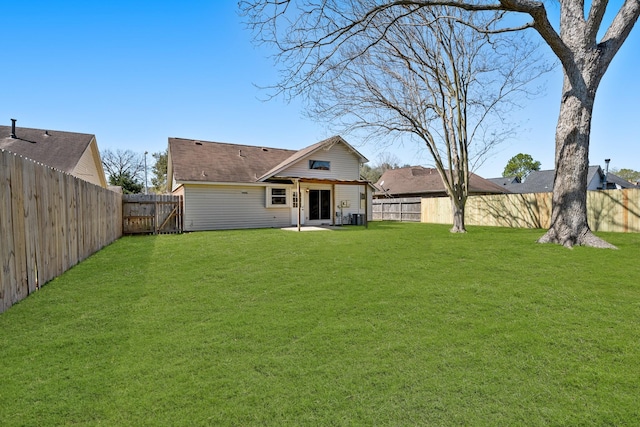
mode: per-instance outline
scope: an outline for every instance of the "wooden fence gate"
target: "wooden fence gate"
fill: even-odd
[[[181,233],[183,230],[183,205],[182,196],[162,195],[127,194],[123,196],[123,234],[168,234]]]
[[[417,197],[415,198],[399,198],[373,199],[372,204],[372,216],[373,220],[383,220],[410,222],[421,222],[421,198]]]

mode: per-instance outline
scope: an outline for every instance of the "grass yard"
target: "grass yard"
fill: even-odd
[[[445,225],[374,223],[368,228],[347,226],[343,230],[299,233],[277,230],[226,231],[122,238],[45,286],[42,290],[0,315],[0,425],[5,426],[134,426],[374,425],[483,426],[602,425],[631,426],[640,424],[640,234],[602,234],[618,251],[535,244],[542,231],[471,227],[466,235],[451,235]]]

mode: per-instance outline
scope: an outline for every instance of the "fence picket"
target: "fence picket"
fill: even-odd
[[[36,290],[50,280],[121,236],[122,224],[122,195],[0,149],[0,313]]]
[[[552,193],[530,193],[528,194],[514,194],[471,196],[467,199],[465,210],[465,225],[473,225],[549,229],[551,216],[552,200]],[[593,191],[587,191],[587,213],[589,226],[593,231],[616,232],[640,232],[640,188],[615,190]],[[452,224],[451,204],[448,197],[422,198],[422,222],[448,224]]]
[[[372,216],[373,220],[386,220],[397,221],[420,222],[421,218],[421,199],[417,197],[415,198],[396,198],[374,199],[372,202]]]
[[[123,194],[123,234],[139,234],[144,233],[151,234],[170,234],[182,232],[182,196],[166,195]]]

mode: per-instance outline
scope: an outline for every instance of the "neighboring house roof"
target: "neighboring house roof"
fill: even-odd
[[[293,150],[244,145],[176,138],[169,138],[169,176],[178,182],[254,183],[264,181],[276,175],[297,161],[316,152],[321,149],[331,147],[337,143],[343,144],[364,162],[368,160],[339,136],[335,136],[300,150]]]
[[[91,182],[99,180],[99,184],[105,188],[107,184],[94,135],[72,132],[15,127],[15,137],[12,137],[12,126],[0,126],[0,148],[59,170]],[[77,168],[84,156],[90,156],[89,162],[92,166],[91,177],[85,176]]]
[[[552,191],[555,178],[555,170],[545,170],[541,171],[533,171],[528,174],[524,182],[515,182],[503,183],[503,187],[514,193],[543,193]],[[587,190],[593,190],[602,189],[605,173],[598,164],[593,166],[589,166],[587,176]],[[626,188],[634,188],[635,186],[627,181],[609,172],[607,175],[607,189]],[[506,178],[492,178],[491,181],[495,183],[499,180],[503,180]]]
[[[408,197],[426,195],[442,195],[446,194],[445,188],[441,178],[437,170],[432,168],[427,168],[420,166],[413,166],[409,167],[386,170],[376,184],[378,191],[375,196]],[[506,189],[475,174],[471,173],[469,179],[469,194],[484,194],[509,193]]]
[[[516,176],[513,176],[509,177],[490,178],[486,179],[500,186],[504,186],[514,184],[521,183],[520,179]]]
[[[634,184],[608,171],[607,176],[607,189],[616,189],[635,188],[639,188],[638,183]],[[604,172],[603,175],[604,178]]]

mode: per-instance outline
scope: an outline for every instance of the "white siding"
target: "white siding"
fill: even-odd
[[[291,208],[287,206],[283,208],[265,208],[266,195],[265,186],[232,186],[184,185],[184,231],[194,231],[228,229],[285,227],[291,225]]]
[[[329,179],[359,180],[359,158],[342,143],[337,143],[328,150],[321,149],[297,162],[281,172],[277,175],[284,176]],[[309,169],[309,160],[321,160],[330,162],[330,171]]]
[[[352,185],[348,186],[344,185],[342,186],[336,185],[336,213],[340,214],[340,205],[342,200],[347,200],[349,205],[350,206],[342,208],[342,215],[347,217],[351,214],[358,214],[365,213],[365,209],[360,202],[360,193],[365,191],[365,187]]]

